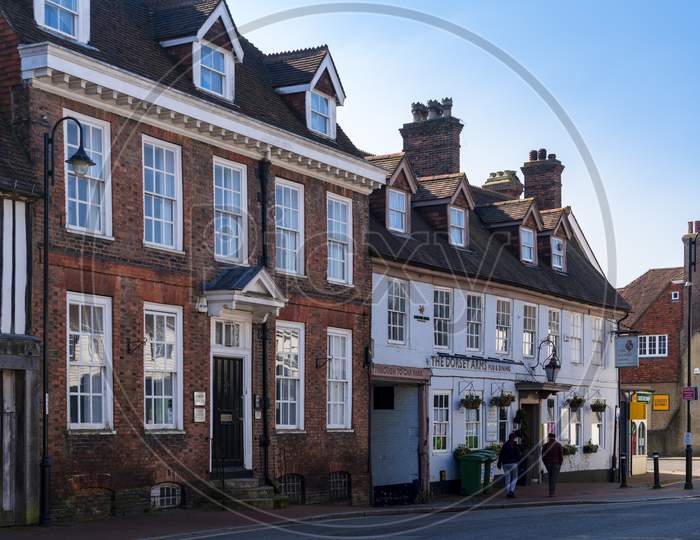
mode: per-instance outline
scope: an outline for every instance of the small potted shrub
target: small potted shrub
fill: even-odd
[[[583,453],[586,454],[590,454],[595,453],[598,451],[599,447],[598,445],[594,444],[589,440],[589,442],[583,446]]]
[[[458,459],[471,453],[473,451],[464,444],[460,444],[454,451],[453,454],[456,459]]]
[[[601,413],[605,411],[607,406],[606,402],[604,400],[600,399],[596,399],[591,403],[590,407],[593,412],[596,412]]]
[[[495,453],[497,456],[499,455],[503,445],[500,443],[491,443],[491,444],[485,447],[484,450],[488,450]]]
[[[509,407],[516,399],[514,395],[510,393],[502,393],[492,397],[490,403],[493,406],[505,407]]]
[[[571,410],[578,410],[585,402],[585,398],[575,395],[568,399],[566,403]]]
[[[479,409],[483,402],[482,398],[480,396],[473,394],[468,394],[463,397],[460,402],[462,406],[466,409]]]
[[[578,447],[574,445],[568,444],[562,446],[563,454],[563,455],[568,456],[572,456],[576,454],[578,450]]]

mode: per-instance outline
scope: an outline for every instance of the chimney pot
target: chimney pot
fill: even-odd
[[[452,113],[452,110],[453,102],[452,98],[444,98],[442,101],[442,113],[443,117],[451,117]]]
[[[529,153],[529,161],[536,161],[537,159],[537,150],[531,150]]]
[[[442,105],[438,101],[434,100],[428,100],[428,120],[434,119],[438,118],[442,116]]]
[[[547,153],[546,149],[543,148],[538,151],[538,160],[546,160]]]
[[[556,159],[556,154],[552,153],[553,154],[549,154],[548,157],[549,160],[553,160]]]
[[[521,168],[524,178],[524,196],[527,198],[534,197],[540,210],[552,209],[561,207],[562,172],[564,167],[556,158],[555,154],[549,154],[549,159],[545,148],[538,151],[530,151],[530,161],[524,163]]]
[[[491,172],[489,176],[492,178],[495,178],[497,176],[496,172]]]
[[[424,121],[427,117],[427,108],[424,104],[420,102],[412,103],[411,110],[413,117],[413,122],[419,122]]]
[[[498,171],[497,174],[497,176],[501,177],[502,175],[503,177],[503,171]]]

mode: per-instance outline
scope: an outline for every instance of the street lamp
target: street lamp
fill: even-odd
[[[79,177],[84,177],[88,172],[91,166],[95,165],[86,152],[84,146],[82,124],[73,117],[68,116],[62,118],[55,123],[51,131],[44,134],[44,209],[43,232],[44,249],[43,258],[43,340],[42,369],[44,402],[43,407],[41,478],[41,505],[40,524],[44,526],[49,525],[51,461],[48,451],[48,428],[49,394],[48,386],[49,308],[49,251],[50,247],[49,230],[49,222],[51,201],[50,189],[54,181],[54,143],[56,130],[63,123],[70,120],[77,124],[79,133],[79,146],[76,152],[66,160],[66,164],[72,168],[72,172]]]
[[[696,233],[693,238],[688,238],[688,266],[686,279],[687,299],[687,387],[692,386],[691,370],[692,358],[691,354],[692,342],[692,314],[693,272],[695,269],[696,246],[698,234]],[[691,436],[692,429],[691,412],[691,400],[686,400],[686,445],[685,452],[686,464],[685,489],[693,489],[692,472],[693,474],[693,463],[692,458],[693,454]]]
[[[555,382],[562,365],[558,360],[556,344],[549,338],[545,338],[538,346],[537,357],[537,364],[532,367],[533,370],[542,364],[548,382],[553,383]],[[540,363],[540,357],[541,349],[544,344],[549,344],[552,351],[548,358],[549,361],[545,364]]]

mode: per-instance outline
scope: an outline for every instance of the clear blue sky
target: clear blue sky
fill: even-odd
[[[508,52],[538,78],[563,106],[582,134],[601,173],[611,209],[617,244],[617,286],[623,285],[649,268],[682,265],[682,236],[690,219],[700,219],[700,193],[697,126],[700,115],[700,41],[697,37],[700,2],[654,2],[454,1],[400,0],[392,4],[440,16],[473,31]],[[543,101],[511,70],[480,49],[443,32],[411,21],[374,15],[329,14],[276,23],[246,36],[266,53],[328,43],[348,96],[344,107],[339,109],[339,121],[358,147],[378,154],[402,149],[398,128],[410,119],[410,102],[450,96],[455,100],[453,114],[463,120],[462,167],[472,184],[481,185],[490,171],[520,168],[530,149],[545,147],[565,163],[563,202],[571,205],[604,268],[608,267],[605,232],[592,183],[571,139]],[[318,2],[293,0],[257,2],[229,1],[231,13],[239,26],[265,15]]]

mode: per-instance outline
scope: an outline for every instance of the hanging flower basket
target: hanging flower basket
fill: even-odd
[[[572,410],[578,410],[585,402],[585,398],[578,396],[574,395],[566,401],[567,406]]]
[[[607,405],[605,401],[601,399],[595,399],[590,405],[591,410],[594,412],[604,412],[606,409]]]
[[[462,398],[460,402],[462,406],[466,409],[479,409],[483,402],[482,398],[480,396],[473,394],[469,394]]]
[[[509,407],[516,399],[514,395],[510,393],[502,393],[499,395],[493,396],[490,401],[491,406],[505,407]]]
[[[589,441],[586,445],[583,446],[583,453],[586,454],[590,454],[595,453],[598,451],[599,447],[598,445],[593,444]]]
[[[567,444],[562,447],[563,455],[568,456],[572,456],[576,454],[578,450],[578,447],[574,445],[568,444]]]

